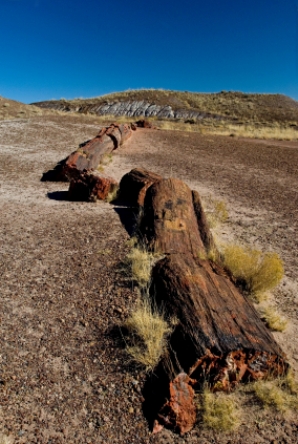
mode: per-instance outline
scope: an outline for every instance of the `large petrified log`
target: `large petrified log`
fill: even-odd
[[[206,255],[206,249],[202,240],[198,225],[198,221],[194,210],[192,193],[188,186],[180,180],[176,179],[163,179],[153,184],[147,191],[144,203],[144,215],[140,225],[140,229],[147,247],[149,251],[159,252],[164,254],[175,253],[190,253],[194,256],[202,256]]]
[[[265,325],[260,319],[252,303],[240,293],[231,281],[223,274],[215,273],[207,260],[196,259],[189,254],[182,255],[172,254],[157,263],[153,270],[154,296],[157,303],[164,308],[169,316],[178,319],[178,324],[171,338],[171,348],[175,351],[175,355],[181,368],[192,378],[199,381],[204,377],[213,388],[224,390],[230,390],[237,382],[263,378],[269,375],[277,376],[283,374],[287,368],[284,354]]]
[[[58,163],[55,168],[43,174],[42,181],[69,181],[71,177],[75,177],[78,170],[81,172],[89,170],[95,170],[99,165],[105,155],[110,153],[115,149],[122,145],[132,134],[131,126],[127,124],[118,124],[114,123],[107,127],[101,129],[97,136],[79,147],[79,149],[70,154],[67,158]]]
[[[288,368],[285,356],[269,331],[259,317],[252,303],[239,292],[221,265],[208,260],[208,253],[214,244],[202,207],[198,194],[191,191],[185,183],[176,179],[162,179],[149,187],[145,196],[143,218],[140,224],[143,241],[150,251],[166,254],[166,257],[157,263],[152,272],[151,295],[159,306],[171,317],[177,319],[178,323],[170,339],[168,355],[161,363],[156,371],[158,382],[167,381],[165,391],[165,403],[159,402],[156,412],[155,432],[163,425],[170,426],[184,434],[193,426],[193,391],[184,387],[189,383],[193,387],[201,385],[204,380],[215,390],[230,390],[241,381],[255,380],[271,375],[276,376],[284,374]],[[160,386],[157,391],[152,386],[147,393],[161,393]],[[182,391],[179,396],[179,386]]]

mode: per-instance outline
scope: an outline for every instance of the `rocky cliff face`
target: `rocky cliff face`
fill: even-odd
[[[74,102],[58,101],[45,101],[32,104],[44,108],[53,109],[68,112],[90,113],[98,115],[107,115],[120,116],[137,117],[142,116],[149,117],[156,116],[161,118],[178,119],[196,119],[213,118],[219,120],[227,119],[221,115],[190,109],[173,109],[173,107],[169,105],[164,106],[154,104],[144,100],[140,101],[128,101],[106,102],[94,104],[95,103],[86,103],[78,105]]]

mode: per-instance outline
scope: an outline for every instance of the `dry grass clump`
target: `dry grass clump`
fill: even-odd
[[[262,320],[263,318],[270,329],[274,331],[283,332],[286,328],[288,323],[286,319],[282,318],[278,312],[274,307],[269,306],[267,307],[263,307],[261,311]]]
[[[205,210],[207,220],[211,228],[215,228],[218,224],[225,223],[227,220],[229,215],[227,210],[226,203],[222,200],[216,199],[209,196],[206,202],[206,208],[207,206],[206,212]]]
[[[9,436],[2,434],[0,434],[0,444],[13,444],[13,438]]]
[[[235,278],[245,282],[248,290],[253,293],[256,294],[264,292],[273,288],[279,283],[283,276],[284,272],[283,264],[278,254],[270,252],[264,253],[258,250],[247,247],[243,247],[238,245],[228,245],[223,248],[223,258],[225,267],[229,270]]]
[[[135,246],[131,250],[127,257],[128,262],[131,268],[132,276],[133,280],[138,283],[139,286],[144,287],[148,284],[151,274],[151,270],[153,263],[153,255],[142,249]]]
[[[152,305],[147,294],[140,302],[127,320],[125,326],[131,334],[133,345],[126,348],[128,353],[134,361],[145,366],[146,371],[151,371],[155,368],[161,357],[164,353],[166,348],[166,337],[172,331],[161,313]]]
[[[117,199],[119,195],[119,191],[120,189],[118,185],[113,187],[112,187],[105,200],[107,201],[105,202],[111,203]]]
[[[298,405],[298,386],[293,374],[290,370],[287,375],[283,378],[272,380],[265,381],[259,380],[253,384],[253,389],[256,396],[262,403],[265,408],[273,408],[278,411],[284,413],[288,412],[292,409],[296,409]]]
[[[225,431],[227,432],[235,430],[241,425],[240,415],[240,411],[234,397],[221,393],[212,393],[207,389],[205,388],[201,396],[201,405],[198,405],[198,409],[201,411],[203,423],[206,427],[214,429],[218,431]]]

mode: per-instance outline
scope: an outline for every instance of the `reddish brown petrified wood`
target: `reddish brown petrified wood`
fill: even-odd
[[[191,390],[185,389],[186,380],[183,376],[183,385],[179,384],[179,375],[186,374],[194,387],[202,385],[203,381],[207,381],[212,389],[230,391],[238,382],[261,379],[270,376],[284,375],[288,368],[285,356],[272,335],[261,320],[249,299],[240,293],[221,266],[219,261],[215,264],[208,261],[208,253],[215,245],[198,194],[191,191],[187,185],[178,179],[162,179],[150,186],[145,196],[143,216],[140,225],[142,240],[149,250],[167,255],[157,263],[152,272],[152,283],[150,292],[156,303],[169,317],[177,320],[177,325],[171,336],[167,355],[156,370],[159,379],[165,381],[167,401],[157,409],[155,427],[156,432],[163,425],[173,427],[182,433],[189,429],[193,416],[193,396]],[[179,386],[183,392],[179,393]],[[178,418],[185,418],[182,422]],[[183,406],[178,403],[183,401]]]
[[[102,129],[97,136],[88,142],[70,155],[66,161],[63,169],[65,176],[69,179],[76,171],[95,170],[99,165],[104,156],[110,153],[124,143],[131,135],[131,129],[129,125],[125,124],[113,124],[108,127]]]
[[[128,173],[123,176],[120,182],[120,198],[126,202],[133,206],[144,206],[144,200],[147,189],[154,183],[162,179],[162,176],[152,172],[146,170],[142,168],[137,168],[132,170]]]
[[[83,171],[96,170],[105,155],[110,153],[121,145],[131,136],[132,132],[130,125],[126,124],[118,124],[114,123],[107,127],[101,129],[97,136],[84,144],[81,145],[79,149],[70,154],[67,158],[58,163],[55,168],[43,174],[42,181],[68,181],[75,176],[78,171],[83,172]]]
[[[68,193],[70,200],[81,201],[90,201],[103,200],[107,198],[108,194],[118,187],[117,183],[114,179],[103,174],[95,171],[77,171],[70,179],[70,184]]]
[[[180,180],[171,178],[169,179],[163,179],[153,184],[147,191],[144,203],[144,214],[140,226],[140,230],[149,251],[161,252],[166,254],[173,253],[190,253],[196,256],[205,255],[206,250],[199,232],[197,218],[194,210],[192,193],[188,186]]]

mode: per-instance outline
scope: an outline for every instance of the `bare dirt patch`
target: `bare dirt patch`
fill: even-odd
[[[99,127],[93,122],[67,116],[0,122],[0,193],[1,211],[0,276],[1,302],[0,397],[1,431],[16,443],[189,443],[269,443],[273,442],[296,443],[298,439],[297,418],[262,411],[259,404],[250,397],[242,396],[245,412],[245,422],[236,434],[224,435],[203,430],[198,426],[182,438],[166,430],[155,436],[151,435],[142,411],[142,389],[145,373],[127,364],[127,356],[112,333],[115,326],[125,320],[136,298],[131,282],[121,270],[121,263],[128,251],[128,235],[112,205],[101,203],[81,203],[64,200],[68,184],[40,182],[42,174],[75,149],[81,143],[97,134]],[[184,180],[206,198],[210,194],[227,201],[230,218],[216,233],[223,239],[239,239],[267,250],[278,251],[285,263],[286,277],[272,298],[282,312],[290,321],[290,327],[283,333],[276,334],[276,338],[288,355],[293,366],[298,367],[298,349],[296,339],[298,330],[297,279],[297,254],[298,144],[289,147],[277,142],[273,144],[219,137],[201,136],[197,134],[147,130],[137,130],[130,141],[114,153],[112,162],[104,171],[117,179],[134,167],[145,167],[165,176],[174,176]]]

